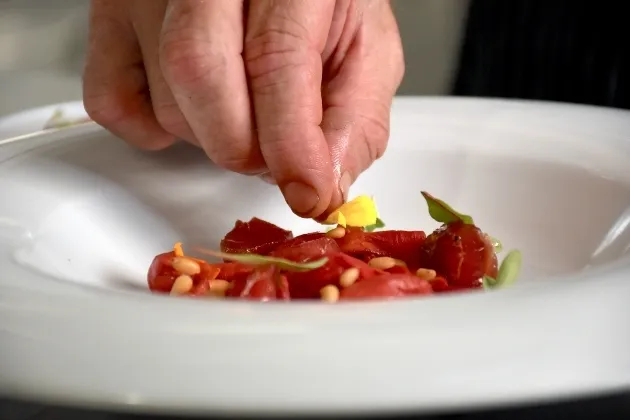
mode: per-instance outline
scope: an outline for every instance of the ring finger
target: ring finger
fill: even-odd
[[[155,115],[159,124],[168,132],[179,138],[198,145],[193,133],[162,74],[159,59],[159,40],[168,0],[152,0],[149,8],[146,2],[137,1],[129,2],[131,9],[131,16],[139,43],[149,86],[149,93]]]

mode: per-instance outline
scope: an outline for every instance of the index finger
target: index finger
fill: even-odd
[[[331,0],[312,1],[306,0],[251,0],[245,42],[245,59],[253,101],[261,151],[271,175],[280,187],[288,204],[296,214],[305,217],[315,217],[321,215],[329,205],[335,185],[330,153],[325,137],[320,127],[323,111],[321,94],[322,66],[321,54],[325,45],[334,9],[335,2]]]

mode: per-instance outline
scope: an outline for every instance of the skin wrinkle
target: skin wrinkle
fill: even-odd
[[[335,182],[339,183],[342,173],[342,168],[343,168],[347,153],[350,149],[350,143],[353,126],[351,123],[346,123],[341,128],[333,130],[335,132],[328,132],[328,137],[332,137],[336,140],[330,144],[331,159],[333,166],[333,170]]]
[[[231,55],[233,60],[239,54],[231,53],[227,51],[216,51],[216,46],[205,39],[196,39],[190,36],[187,29],[171,29],[162,33],[161,58],[165,66],[169,67],[172,75],[176,80],[178,84],[189,85],[201,83],[214,72],[222,76],[227,72],[227,67]]]

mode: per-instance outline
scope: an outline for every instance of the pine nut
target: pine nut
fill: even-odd
[[[335,228],[326,233],[326,237],[327,236],[334,239],[339,239],[344,237],[346,233],[346,229],[341,226],[339,226]]]
[[[420,268],[416,271],[416,275],[420,278],[429,281],[434,280],[437,276],[437,275],[436,271],[431,269]]]
[[[397,263],[395,259],[390,257],[378,257],[371,259],[368,263],[368,265],[375,269],[386,270],[391,268],[397,265]]]
[[[192,289],[193,285],[193,279],[189,276],[184,274],[176,278],[171,289],[170,295],[180,295],[188,293]]]
[[[225,280],[221,279],[215,279],[210,281],[209,286],[209,294],[218,297],[223,297],[231,286],[229,282]]]
[[[320,295],[322,300],[331,303],[333,303],[339,300],[340,291],[339,290],[336,286],[332,285],[327,285],[320,290]]]
[[[399,259],[395,259],[395,264],[396,266],[407,267],[406,261],[405,263],[404,261]]]
[[[189,276],[193,276],[201,272],[201,268],[199,264],[195,261],[189,258],[183,257],[177,257],[173,259],[172,266],[176,271],[182,274],[185,274]]]
[[[344,288],[348,287],[355,283],[358,279],[360,275],[360,270],[355,267],[351,267],[346,270],[340,275],[339,282],[340,286]]]

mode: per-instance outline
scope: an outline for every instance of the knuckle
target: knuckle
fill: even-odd
[[[303,37],[292,32],[282,29],[268,29],[254,37],[246,40],[244,48],[244,58],[246,70],[249,77],[252,89],[265,91],[270,87],[283,83],[283,74],[287,75],[292,74],[311,76],[311,70],[319,62],[321,67],[321,59],[318,53],[310,47]]]
[[[260,56],[255,60],[246,60],[246,68],[252,93],[259,94],[276,93],[279,89],[292,83],[297,78],[303,79],[305,85],[310,85],[310,80],[318,77],[314,73],[313,69],[315,68],[314,59],[308,53],[295,51],[269,51],[264,56]]]
[[[222,168],[234,172],[241,173],[248,172],[249,166],[247,159],[242,157],[234,156],[223,156],[219,158],[212,161]]]
[[[173,31],[163,34],[160,44],[159,55],[161,68],[165,76],[171,83],[186,87],[193,87],[197,82],[211,80],[216,76],[223,77],[227,66],[227,57],[223,54],[216,54],[212,45],[195,37],[194,33],[183,31]]]
[[[389,122],[387,117],[376,117],[367,115],[363,115],[361,124],[363,135],[369,162],[375,161],[381,158],[385,152],[389,138]]]
[[[260,173],[264,166],[264,162],[257,144],[249,139],[239,139],[231,137],[223,137],[223,141],[219,142],[204,142],[204,149],[211,161],[221,168],[235,172],[246,174],[253,174]]]
[[[220,151],[215,149],[207,152],[211,160],[220,167],[227,170],[240,173],[246,173],[253,172],[257,169],[252,164],[247,152],[237,151]]]
[[[246,38],[244,48],[245,54],[254,58],[265,55],[267,51],[274,51],[285,50],[292,51],[301,49],[307,43],[303,36],[292,30],[280,27],[279,28],[269,27]]]
[[[290,85],[292,78],[296,75],[309,77],[310,66],[306,64],[290,63],[282,63],[278,62],[277,64],[270,63],[270,65],[264,72],[260,72],[255,75],[250,75],[249,80],[251,92],[255,95],[267,95],[274,94]]]
[[[90,118],[91,119],[103,127],[108,128],[115,126],[124,116],[121,110],[121,103],[115,95],[110,93],[103,93],[91,94],[89,86],[84,89],[84,95],[83,99],[85,111]]]
[[[284,7],[276,7],[269,16],[253,20],[263,25],[256,25],[247,32],[245,39],[245,49],[255,50],[263,50],[268,47],[276,48],[280,46],[297,49],[310,44],[310,31],[287,11]]]
[[[172,102],[166,103],[154,104],[153,108],[156,119],[159,125],[166,131],[180,137],[184,137],[183,133],[188,132],[188,124],[176,103]]]

